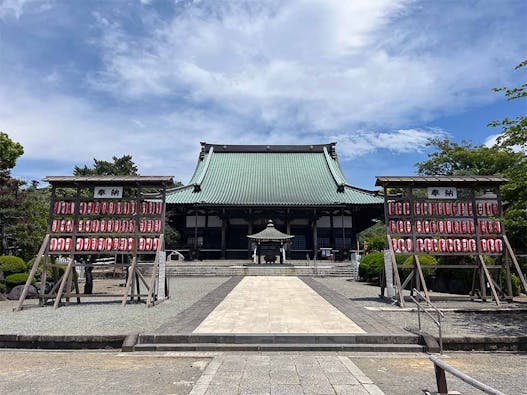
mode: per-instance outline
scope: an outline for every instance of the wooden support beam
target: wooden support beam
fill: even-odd
[[[484,302],[486,302],[486,288],[485,275],[481,266],[481,263],[480,265],[479,272],[480,292],[481,300]]]
[[[132,262],[128,272],[128,276],[127,281],[122,299],[122,306],[124,307],[126,304],[127,299],[133,280],[135,276],[135,272],[137,260],[137,259],[136,255],[132,258]]]
[[[415,274],[415,270],[413,268],[407,277],[403,282],[401,286],[404,290],[408,284],[412,279]]]
[[[138,270],[137,273],[138,276],[140,280],[141,280],[147,291],[147,293],[149,289],[149,285],[141,272],[141,271]]]
[[[55,301],[53,306],[53,310],[56,310],[58,307],[67,282],[68,282],[69,276],[71,275],[71,271],[73,266],[74,260],[70,258],[64,274],[57,294],[55,298]],[[67,292],[70,293],[72,289],[68,289]]]
[[[482,255],[478,255],[483,272],[488,282],[491,289],[492,294],[494,298],[495,302],[499,307],[500,304],[500,300],[498,296],[491,276],[487,268]]]
[[[45,252],[44,256],[44,260],[42,268],[41,278],[40,291],[40,295],[44,295],[45,294],[45,290],[47,278],[47,273],[48,261],[49,257]],[[43,307],[43,299],[39,297],[39,306]],[[46,247],[46,251],[47,253],[47,249]]]
[[[405,304],[403,294],[403,289],[402,289],[396,261],[395,253],[392,247],[391,236],[387,235],[388,246],[392,260],[393,272],[396,285],[397,291],[399,298],[399,303],[400,307],[405,307]]]
[[[14,311],[20,311],[27,295],[30,286],[32,282],[44,253],[47,249],[49,238],[49,234],[46,235],[37,255],[37,256],[30,272],[27,279],[17,305],[14,309]]]
[[[473,272],[473,276],[471,290],[469,294],[469,295],[471,298],[471,300],[474,300],[475,295],[476,291],[476,284],[477,274],[478,268],[474,268]]]
[[[503,258],[503,264],[505,268],[506,277],[507,295],[509,299],[511,302],[514,296],[513,293],[511,275],[510,264],[510,260],[508,255],[507,252]]]
[[[527,293],[527,282],[524,275],[521,270],[521,267],[520,267],[509,241],[506,235],[503,236],[503,241],[505,242],[506,248],[508,252],[510,257],[512,260],[525,292]]]
[[[158,274],[160,254],[163,253],[162,249],[164,245],[164,235],[161,233],[159,241],[158,249],[156,252],[155,258],[152,270],[152,275],[150,281],[150,285],[148,291],[148,295],[146,304],[148,308],[149,307],[153,306],[154,292],[156,288],[156,283]]]
[[[419,259],[417,255],[414,255],[414,263],[415,263],[419,278],[422,285],[425,296],[425,297],[429,303],[430,302],[430,298],[427,286],[425,280],[420,263]]]

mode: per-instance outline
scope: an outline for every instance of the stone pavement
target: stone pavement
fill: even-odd
[[[223,354],[216,357],[208,366],[193,388],[191,395],[236,394],[355,394],[371,394],[379,395],[384,393],[346,356],[331,355],[312,355],[308,354],[294,355],[273,354],[269,355],[237,354]]]
[[[194,331],[194,333],[366,333],[357,324],[322,297],[314,290],[296,277],[270,276],[243,277],[243,279],[207,317]]]
[[[341,294],[333,290],[311,277],[301,277],[302,280],[321,296],[358,325],[368,333],[405,334],[409,334],[405,330],[389,321],[382,318],[378,312],[365,309],[363,305],[355,302],[352,298],[348,298]]]

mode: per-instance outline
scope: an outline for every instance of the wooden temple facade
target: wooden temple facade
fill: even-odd
[[[188,258],[207,259],[249,259],[253,253],[253,246],[247,236],[263,230],[271,219],[278,230],[294,237],[286,252],[288,259],[302,259],[320,256],[322,249],[332,249],[335,256],[340,257],[357,248],[356,234],[373,224],[372,220],[383,216],[383,200],[373,192],[354,187],[348,184],[338,161],[335,143],[316,145],[227,145],[202,143],[197,166],[193,176],[187,185],[167,191],[167,222],[182,235],[177,249]]]

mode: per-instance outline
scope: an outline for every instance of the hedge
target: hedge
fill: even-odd
[[[6,277],[5,282],[8,287],[11,288],[15,286],[25,284],[29,275],[28,273],[16,273],[10,275]]]
[[[0,270],[6,275],[17,273],[22,273],[26,271],[26,265],[24,261],[20,258],[15,256],[11,256],[7,255],[8,256],[0,256]]]
[[[423,273],[424,276],[428,276],[432,274],[433,270],[431,269],[427,269],[426,266],[429,265],[436,265],[438,260],[434,257],[429,255],[418,255],[419,261],[420,262]],[[412,265],[414,264],[414,260],[413,256],[408,256],[405,260],[403,264],[406,265]],[[406,274],[407,275],[409,274],[409,270]]]

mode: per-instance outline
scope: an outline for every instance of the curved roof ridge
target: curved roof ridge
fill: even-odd
[[[194,183],[194,192],[200,192],[202,183],[209,167],[211,159],[212,156],[214,151],[214,147],[212,146],[211,146],[208,151],[203,167],[197,179]]]
[[[323,150],[326,163],[333,178],[337,186],[337,190],[340,192],[343,192],[344,186],[346,183],[346,181],[344,177],[339,170],[335,169],[334,164],[334,159],[331,158],[326,148],[324,146]]]

